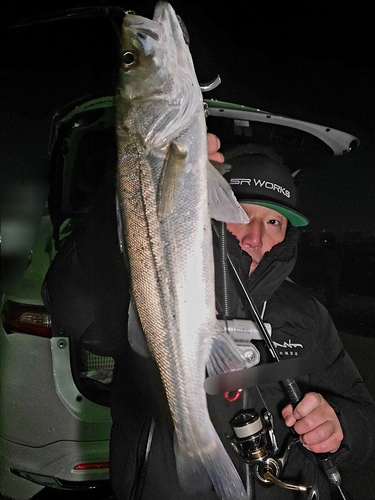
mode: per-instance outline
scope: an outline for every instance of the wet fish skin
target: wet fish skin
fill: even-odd
[[[149,350],[157,362],[175,427],[175,447],[177,471],[182,486],[189,491],[208,489],[212,483],[221,500],[235,500],[247,497],[241,480],[210,420],[204,388],[205,368],[211,355],[237,368],[244,366],[230,341],[219,329],[215,315],[214,270],[208,185],[214,178],[220,185],[222,176],[215,174],[208,161],[206,127],[202,97],[191,57],[175,12],[169,3],[161,1],[156,4],[153,20],[130,14],[126,15],[123,24],[121,53],[123,54],[116,99],[116,116],[118,144],[117,189],[134,300]]]

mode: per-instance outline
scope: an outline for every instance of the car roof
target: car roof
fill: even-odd
[[[334,128],[277,114],[251,107],[225,102],[213,100],[205,100],[209,109],[209,117],[218,117],[232,121],[234,135],[247,137],[247,141],[263,144],[279,150],[283,149],[287,154],[287,147],[291,150],[291,154],[295,154],[296,148],[311,148],[313,144],[320,149],[323,148],[328,156],[332,155],[343,155],[357,148],[360,143],[359,139],[351,134]],[[281,147],[284,142],[284,148]]]
[[[57,245],[59,241],[59,226],[69,217],[86,213],[89,206],[90,192],[103,181],[103,164],[109,162],[116,165],[115,112],[114,96],[109,95],[102,96],[89,96],[70,103],[55,113],[52,122],[49,145],[50,179],[51,188],[49,199],[50,216],[55,230],[54,238]],[[208,130],[216,134],[220,139],[223,153],[240,144],[249,143],[270,147],[282,157],[284,161],[292,170],[312,168],[321,169],[331,157],[346,154],[358,147],[360,143],[358,138],[343,131],[322,125],[300,120],[237,104],[209,99],[204,99],[204,103]]]

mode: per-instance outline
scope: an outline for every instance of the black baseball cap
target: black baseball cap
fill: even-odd
[[[285,216],[289,221],[292,226],[301,227],[309,224],[309,220],[297,210],[297,189],[291,173],[288,167],[263,154],[246,154],[229,159],[231,169],[224,176],[230,184],[235,195],[239,203],[257,204],[274,210]]]

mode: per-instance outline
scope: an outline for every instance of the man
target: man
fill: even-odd
[[[287,482],[317,487],[321,498],[327,499],[337,492],[328,482],[314,456],[306,450],[316,453],[330,453],[339,469],[358,466],[368,460],[374,452],[375,436],[370,424],[375,412],[374,402],[364,386],[360,375],[345,351],[327,310],[315,299],[306,293],[288,279],[296,260],[298,228],[308,225],[308,219],[298,212],[296,187],[290,171],[273,152],[266,149],[260,155],[259,148],[242,146],[226,154],[226,159],[232,166],[230,172],[225,174],[236,196],[249,218],[249,224],[227,224],[227,249],[244,287],[262,315],[264,322],[271,325],[273,344],[279,356],[283,360],[313,355],[325,366],[314,373],[303,372],[297,381],[304,396],[300,403],[293,409],[281,384],[277,382],[249,388],[232,397],[208,396],[212,419],[217,429],[228,429],[227,421],[240,409],[252,408],[260,412],[266,408],[273,416],[275,434],[279,447],[286,446],[290,427],[298,434],[300,444],[293,447],[279,479],[286,478]],[[252,318],[251,309],[236,276],[218,264],[216,274],[217,310],[226,318]],[[252,481],[253,499],[273,499],[303,498],[302,493],[274,487],[268,489],[258,481]],[[274,361],[263,341],[253,340],[260,353],[261,364]],[[243,464],[235,462],[245,477]]]
[[[297,211],[295,186],[288,170],[273,157],[254,154],[248,149],[239,149],[226,157],[233,167],[226,176],[241,204],[249,216],[249,224],[228,224],[229,231],[224,233],[229,254],[247,291],[272,329],[272,341],[281,359],[315,355],[324,361],[324,369],[311,374],[302,373],[297,381],[305,397],[293,410],[282,386],[277,380],[257,387],[247,387],[235,394],[208,395],[207,400],[211,418],[252,499],[261,500],[303,499],[304,493],[269,485],[254,478],[245,462],[234,453],[229,436],[234,435],[230,423],[238,411],[250,409],[260,414],[267,409],[273,417],[275,437],[281,453],[289,441],[291,426],[300,437],[300,443],[291,447],[289,458],[279,477],[289,483],[318,487],[321,499],[329,500],[332,488],[311,452],[332,452],[338,468],[361,466],[373,455],[375,443],[374,427],[375,405],[354,365],[346,353],[326,309],[287,278],[295,263],[298,226],[306,225],[309,221]],[[70,331],[90,349],[99,354],[112,355],[115,359],[111,406],[113,422],[110,449],[110,475],[116,500],[147,500],[153,498],[168,500],[218,500],[213,487],[190,495],[181,489],[177,477],[173,444],[173,424],[155,361],[141,356],[131,349],[126,334],[128,283],[125,268],[120,266],[110,273],[108,255],[118,264],[118,254],[113,196],[106,196],[111,210],[105,210],[100,202],[91,215],[97,213],[94,227],[96,236],[100,226],[105,232],[103,251],[84,244],[85,230],[91,226],[86,220],[74,244],[75,254],[81,264],[69,259],[71,252],[65,251],[65,260],[57,259],[56,264],[47,277],[44,296],[57,327]],[[228,271],[222,257],[222,243],[213,231],[218,318],[240,318],[253,319],[246,299],[236,277]],[[96,295],[93,285],[101,287],[97,302],[109,296],[112,309],[105,311],[105,321],[101,321],[101,309],[94,308],[97,314],[89,329],[81,321],[83,307],[65,280],[71,265],[81,272],[89,260],[105,273],[80,275],[79,286],[85,286],[85,298]],[[259,352],[261,365],[270,362],[272,358],[263,340],[252,340]],[[210,159],[222,162],[223,157],[217,150],[221,143],[209,136]],[[68,296],[70,301],[69,327],[63,324],[68,319],[59,308]],[[71,268],[71,276],[78,276]],[[122,312],[118,310],[121,301]]]
[[[249,224],[227,224],[227,229],[238,239],[240,248],[252,258],[248,274],[253,273],[265,255],[276,245],[284,241],[289,223],[293,226],[305,226],[309,221],[294,210],[295,201],[295,190],[292,177],[287,169],[270,158],[262,155],[240,157],[235,160],[236,168],[230,173],[230,183],[249,218]],[[314,393],[308,393],[300,404],[293,410],[290,404],[282,412],[286,425],[295,429],[300,435],[300,440],[306,448],[316,453],[331,452],[337,452],[343,438],[343,434],[340,422],[334,410],[320,394]]]

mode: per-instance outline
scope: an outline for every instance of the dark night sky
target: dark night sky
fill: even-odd
[[[213,97],[226,99],[297,118],[330,126],[352,133],[361,139],[361,147],[345,157],[339,157],[321,172],[308,171],[301,187],[301,205],[312,221],[310,228],[344,231],[355,230],[375,231],[375,173],[374,87],[375,81],[375,55],[374,14],[364,7],[356,8],[353,2],[325,2],[323,9],[321,2],[279,3],[257,2],[249,5],[247,14],[239,7],[242,2],[230,2],[230,8],[213,8],[214,2],[202,2],[199,26],[191,23],[199,41],[197,54],[202,54],[201,46],[211,47],[206,61],[201,61],[199,56],[194,58],[197,63],[197,72],[208,79],[220,72],[223,82]],[[187,22],[193,19],[186,15]],[[195,16],[191,10],[188,15]]]
[[[355,2],[340,1],[322,2],[279,2],[272,5],[268,2],[249,2],[244,12],[244,2],[234,1],[220,5],[212,1],[200,2],[198,6],[186,1],[176,0],[171,3],[184,20],[190,33],[192,53],[199,82],[207,82],[220,73],[222,84],[204,97],[226,100],[340,129],[355,135],[361,139],[360,149],[338,158],[322,171],[309,171],[301,188],[301,198],[314,228],[345,231],[358,229],[374,232],[375,204],[373,200],[375,139],[374,126],[375,51],[374,16],[369,7],[357,7]],[[54,78],[39,70],[35,72],[30,61],[39,60],[26,38],[14,58],[28,66],[20,82],[16,73],[7,67],[2,79],[0,111],[4,117],[2,129],[2,143],[7,145],[1,155],[2,178],[12,164],[14,174],[22,176],[38,160],[41,132],[46,135],[53,105],[60,106],[70,97],[62,77],[69,78],[63,61]],[[105,5],[105,1],[89,2],[60,1],[47,8],[36,2],[11,2],[8,12],[8,21],[67,7],[86,5]],[[116,4],[151,17],[155,1],[130,1],[125,4]],[[95,33],[93,38],[86,40],[81,52],[89,52],[100,45],[101,33]],[[76,93],[87,94],[91,81],[86,74],[76,85]],[[98,53],[98,79],[106,79],[106,59]],[[27,78],[31,73],[41,80],[32,90]],[[67,29],[66,36],[60,43],[69,46],[70,33]],[[79,74],[79,56],[76,65]]]

